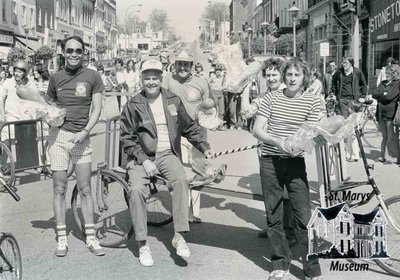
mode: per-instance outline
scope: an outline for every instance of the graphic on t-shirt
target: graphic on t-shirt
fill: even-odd
[[[76,88],[75,95],[78,96],[87,96],[87,83],[85,82],[77,82],[76,84]]]

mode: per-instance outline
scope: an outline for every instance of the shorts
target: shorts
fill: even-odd
[[[92,150],[91,146],[90,139],[88,138],[82,142],[74,144],[71,140],[74,139],[77,133],[62,130],[58,128],[52,127],[49,132],[49,139],[48,137],[49,145],[50,169],[54,171],[58,171],[67,170],[69,165],[69,161],[71,160],[73,164],[79,164],[88,163],[92,162],[91,153],[92,155]]]

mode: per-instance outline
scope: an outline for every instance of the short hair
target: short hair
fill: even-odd
[[[85,45],[83,39],[79,36],[76,35],[68,37],[62,41],[61,45],[62,51],[65,51],[65,46],[67,42],[71,40],[75,40],[82,44],[82,50],[85,50]]]
[[[353,67],[354,65],[354,58],[351,56],[345,56],[342,58],[342,62],[344,60],[348,60]]]
[[[302,60],[300,58],[296,58],[296,57],[292,59],[291,59],[285,63],[281,73],[282,73],[284,80],[288,70],[293,67],[294,68],[298,69],[297,70],[302,72],[304,76],[303,83],[303,88],[304,90],[307,89],[310,83],[310,73],[308,65]]]
[[[115,65],[120,64],[122,64],[123,66],[124,62],[122,58],[116,58],[115,61]]]
[[[202,64],[200,63],[196,63],[194,67],[194,69],[199,68],[201,68],[202,72],[204,70]]]
[[[89,61],[94,62],[97,60],[94,58],[93,58]]]
[[[48,70],[45,67],[44,68],[42,63],[37,63],[35,66],[36,70],[40,76],[41,76],[43,80],[49,80],[50,74]]]
[[[98,72],[99,71],[101,70],[104,71],[104,67],[102,63],[97,63],[96,67]]]
[[[285,61],[283,59],[279,58],[275,58],[271,57],[266,60],[264,60],[263,65],[265,70],[269,69],[271,70],[275,69],[282,73],[282,68],[284,64]]]
[[[336,61],[332,60],[331,59],[328,63],[328,65],[332,63],[334,63],[336,66]]]
[[[388,66],[388,70],[390,70],[390,72],[391,72],[393,76],[393,80],[400,80],[400,66],[397,64],[392,64]]]

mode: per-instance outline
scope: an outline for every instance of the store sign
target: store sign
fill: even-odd
[[[0,35],[0,43],[13,44],[13,37],[11,36],[4,35]]]
[[[322,42],[324,43],[320,43],[320,56],[323,57],[329,56],[329,42]]]
[[[400,0],[375,0],[371,2],[371,6],[370,29],[371,41],[373,42],[387,40],[398,39],[400,36]]]

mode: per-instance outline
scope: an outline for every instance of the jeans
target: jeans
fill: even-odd
[[[223,120],[225,112],[225,107],[224,94],[220,93],[213,93],[213,96],[216,104],[218,108],[218,117],[222,120]]]
[[[267,225],[267,234],[271,244],[271,261],[275,270],[288,270],[292,257],[288,242],[286,238],[283,223],[284,216],[283,189],[285,185],[287,188],[291,209],[295,219],[295,229],[299,253],[301,256],[305,275],[309,277],[313,277],[321,275],[320,267],[317,259],[307,260],[308,246],[308,234],[307,225],[311,216],[311,205],[305,163],[304,158],[283,158],[276,156],[262,156],[260,159],[260,173],[266,211]]]
[[[181,161],[169,150],[157,154],[154,162],[161,175],[164,176],[169,183],[170,192],[172,197],[172,206],[173,220],[175,232],[185,232],[189,231],[188,216],[188,208],[189,192],[185,174]],[[146,198],[149,193],[149,189],[146,184],[149,181],[144,178],[147,176],[142,165],[135,165],[132,160],[127,166],[129,179],[129,206],[135,234],[135,241],[145,241],[147,238],[147,219]]]
[[[399,147],[399,128],[393,125],[393,121],[391,120],[379,120],[378,123],[380,132],[382,133],[381,150],[381,157],[386,158],[386,148],[389,155],[389,156],[397,158],[397,162],[400,162]]]
[[[228,128],[233,127],[241,127],[242,125],[242,119],[240,114],[241,108],[241,96],[230,92],[225,95],[225,106],[230,110],[226,110],[227,112],[225,117],[226,123]]]

